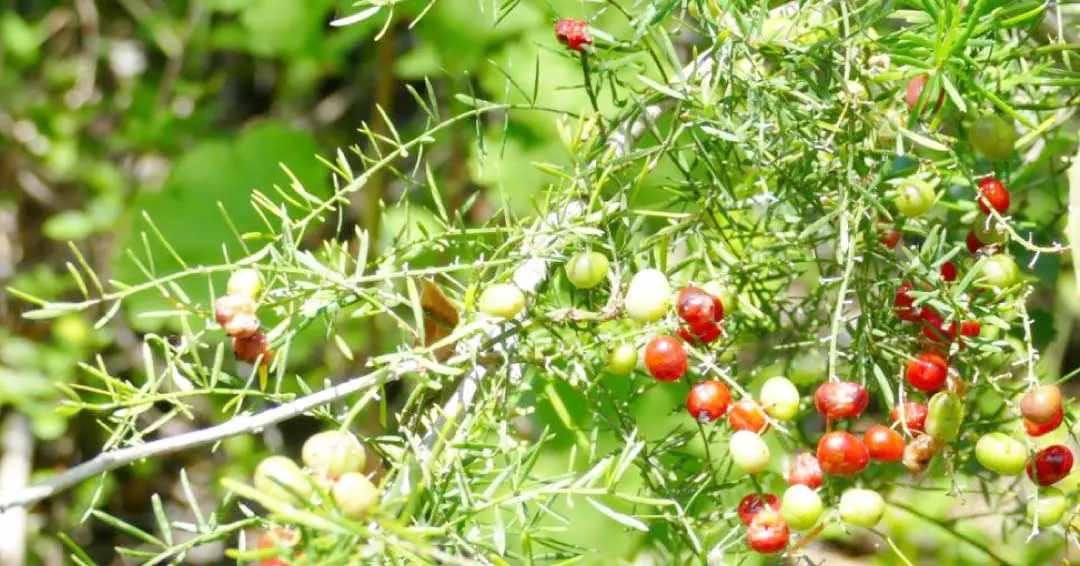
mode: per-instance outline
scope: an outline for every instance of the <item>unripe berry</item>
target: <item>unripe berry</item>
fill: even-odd
[[[517,286],[507,283],[489,285],[480,295],[477,305],[479,311],[490,316],[501,318],[511,318],[518,314],[525,306],[525,297],[523,293]]]
[[[964,417],[965,410],[963,401],[954,393],[947,391],[940,391],[931,398],[928,404],[928,414],[926,424],[926,432],[938,441],[949,442],[953,440],[958,436]]]
[[[968,134],[975,149],[991,160],[1002,160],[1007,158],[1012,154],[1017,135],[1013,125],[1001,117],[994,115],[986,115],[974,120]]]
[[[358,520],[367,518],[379,500],[379,494],[377,488],[363,474],[356,472],[349,472],[340,476],[334,483],[331,489],[331,495],[336,506],[347,517]]]
[[[729,453],[736,467],[749,474],[755,474],[767,469],[770,458],[770,451],[766,443],[758,434],[748,431],[737,431],[732,434],[729,444]]]
[[[358,472],[363,470],[366,462],[366,455],[364,447],[356,437],[350,433],[337,430],[328,430],[317,433],[308,438],[302,449],[302,460],[305,466],[318,476],[324,476],[332,479],[339,477],[348,472]]]
[[[235,317],[242,314],[253,315],[256,309],[256,304],[251,298],[244,295],[225,295],[216,299],[214,304],[215,318],[219,325],[224,326]]]
[[[980,437],[975,446],[975,456],[981,465],[991,471],[1004,476],[1016,476],[1024,471],[1027,461],[1027,451],[1023,443],[1001,432],[991,432]]]
[[[625,298],[626,311],[629,317],[639,322],[651,322],[659,319],[664,316],[670,304],[671,289],[665,274],[657,269],[646,269],[635,274],[630,283]]]
[[[1027,508],[1027,516],[1040,528],[1052,526],[1060,522],[1069,507],[1068,499],[1062,490],[1055,487],[1045,487],[1039,491],[1036,497],[1029,501]]]
[[[791,361],[790,369],[788,374],[793,383],[800,385],[805,385],[819,382],[825,378],[827,367],[827,361],[825,356],[822,351],[816,348],[799,351]]]
[[[1029,391],[1023,397],[1020,404],[1021,412],[1024,418],[1036,424],[1042,424],[1053,420],[1062,409],[1062,398],[1060,390],[1055,384],[1043,384]]]
[[[759,396],[761,404],[768,415],[779,421],[786,421],[795,417],[799,408],[801,397],[796,387],[791,381],[784,377],[777,376],[769,379],[763,384]]]
[[[254,472],[253,484],[257,490],[274,498],[291,501],[294,497],[282,484],[304,497],[309,497],[313,490],[307,478],[298,465],[286,456],[274,455],[266,458],[259,463]]]
[[[636,366],[638,359],[638,351],[632,344],[624,342],[615,347],[610,353],[607,366],[608,370],[617,375],[626,376],[631,374]]]
[[[885,502],[881,495],[875,491],[864,489],[853,488],[844,492],[841,496],[839,504],[839,512],[842,520],[851,525],[867,528],[873,528],[879,523],[884,514],[885,508]]]
[[[596,287],[607,278],[610,266],[607,257],[597,252],[580,252],[570,258],[564,268],[568,280],[578,289],[586,290]]]
[[[253,269],[247,268],[240,269],[232,273],[227,284],[227,295],[245,296],[253,300],[257,300],[261,294],[263,287],[259,272]]]
[[[893,201],[900,213],[908,217],[918,217],[928,213],[934,204],[935,196],[933,188],[927,183],[919,179],[909,178],[899,185]]]
[[[804,485],[797,484],[789,487],[784,493],[781,505],[781,515],[790,528],[797,531],[803,531],[808,530],[816,526],[824,510],[821,498],[814,490]]]

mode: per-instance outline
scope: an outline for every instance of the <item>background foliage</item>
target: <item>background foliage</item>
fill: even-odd
[[[949,254],[970,269],[961,241],[975,211],[971,180],[993,168],[972,153],[965,127],[980,112],[1006,113],[1022,124],[1018,157],[998,170],[1015,190],[1016,231],[1042,246],[1062,238],[1069,192],[1065,171],[1076,148],[1075,5],[981,1],[961,10],[954,2],[800,2],[785,24],[754,2],[405,2],[383,5],[370,19],[337,28],[328,23],[366,8],[333,1],[247,0],[68,2],[6,1],[0,11],[0,283],[49,301],[76,301],[98,281],[136,284],[184,271],[194,275],[41,322],[21,317],[32,305],[9,291],[0,301],[0,399],[7,415],[25,415],[35,440],[34,475],[43,476],[108,448],[203,427],[354,375],[411,347],[412,300],[400,272],[426,269],[469,314],[478,284],[505,276],[528,255],[526,229],[564,231],[552,260],[589,247],[613,257],[624,284],[639,267],[662,266],[679,282],[721,280],[736,303],[723,348],[696,361],[754,391],[769,375],[836,372],[871,385],[879,416],[894,402],[899,365],[915,343],[889,315],[887,303],[901,276],[934,282],[936,265]],[[686,387],[657,387],[641,372],[629,381],[600,371],[613,339],[642,340],[646,332],[623,322],[567,322],[559,310],[572,307],[599,312],[609,292],[578,293],[556,275],[534,301],[528,346],[492,374],[458,463],[444,462],[416,521],[436,528],[451,525],[444,548],[513,563],[690,561],[689,555],[745,559],[731,506],[754,487],[724,470],[724,431],[697,427],[682,411]],[[143,461],[34,508],[28,545],[30,563],[58,563],[74,551],[101,565],[172,552],[193,536],[162,521],[198,522],[192,503],[225,524],[245,516],[219,480],[247,478],[258,459],[270,453],[296,454],[304,437],[348,412],[343,403],[331,411],[159,461]],[[923,564],[1047,563],[1067,553],[1067,525],[1027,540],[1022,506],[961,451],[915,483],[900,469],[878,472],[866,482],[891,492],[886,529],[904,557]],[[1026,302],[970,303],[983,320],[1000,320],[1001,331],[964,355],[966,376],[1023,359],[1029,342],[1042,352],[1037,372],[1047,381],[1069,376],[1075,363],[1076,290],[1068,256],[1041,254],[1024,275],[1033,288]],[[244,367],[208,371],[221,339],[208,324],[210,298],[222,292],[229,264],[263,248],[273,251],[259,257],[277,294],[264,319],[289,351],[264,397]],[[402,448],[397,414],[411,420],[455,381],[436,372],[388,385],[381,400],[358,413],[354,427],[395,458]],[[882,202],[890,176],[934,179],[943,198],[931,220],[902,221]],[[807,551],[815,560],[895,563],[878,536],[831,527]],[[944,111],[919,122],[901,102],[908,77],[930,70],[949,81]],[[581,17],[605,35],[587,62],[556,44],[550,27],[556,17]],[[631,154],[613,157],[600,137],[656,102],[666,106]],[[186,553],[184,564],[236,563],[223,552],[250,542],[239,527]],[[388,169],[373,169],[362,191],[335,193],[388,151],[421,135],[432,136]],[[327,266],[355,269],[357,256],[375,280],[363,294],[331,284]],[[773,441],[775,454],[790,453],[822,427],[809,416]],[[906,251],[898,255],[875,246],[879,220],[902,226]],[[546,226],[535,220],[576,200],[585,201],[592,216]],[[711,53],[715,71],[679,84],[679,69],[703,52]],[[1001,398],[980,390],[981,430],[999,425]],[[834,325],[838,286],[852,290],[862,310]],[[968,304],[959,291],[928,298],[946,310]],[[339,537],[310,554],[332,558],[350,539]],[[1034,249],[1014,242],[1010,248],[1025,265]],[[177,359],[203,363],[177,377]],[[763,487],[777,492],[784,481],[775,473]],[[959,500],[944,493],[958,484],[966,491]],[[1023,382],[1001,379],[1005,393]]]

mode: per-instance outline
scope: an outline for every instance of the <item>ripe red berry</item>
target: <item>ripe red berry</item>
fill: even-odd
[[[907,85],[905,96],[905,100],[910,110],[915,111],[918,105],[919,99],[929,79],[928,75],[919,75],[912,78]],[[936,112],[940,109],[945,99],[945,95],[944,91],[940,91],[933,111]],[[930,106],[929,96],[922,106],[924,110]]]
[[[882,425],[875,425],[866,431],[863,439],[870,457],[874,460],[884,462],[893,462],[898,461],[902,458],[905,447],[905,442],[899,433],[892,429]]]
[[[927,407],[921,403],[913,402],[907,402],[893,408],[891,412],[891,418],[894,423],[899,423],[903,421],[902,427],[906,425],[906,430],[914,432],[914,431],[923,432],[925,429],[925,424],[928,413]]]
[[[731,428],[736,431],[743,430],[754,432],[760,434],[764,433],[768,428],[769,424],[763,409],[758,403],[753,400],[748,398],[744,398],[733,405],[728,414],[728,421]]]
[[[957,269],[954,263],[950,261],[947,261],[942,264],[940,268],[940,272],[943,280],[947,282],[952,282],[956,280],[957,276]]]
[[[919,320],[918,314],[913,307],[914,299],[908,292],[915,288],[911,282],[903,282],[897,291],[893,303],[894,308],[898,318],[905,321],[912,322]]]
[[[879,242],[887,248],[892,249],[898,245],[901,237],[901,233],[899,230],[890,227],[883,230],[879,239]]]
[[[1020,403],[1021,412],[1024,418],[1036,424],[1042,424],[1052,420],[1062,412],[1062,398],[1060,390],[1055,384],[1045,384],[1032,389],[1025,394]]]
[[[866,408],[869,402],[869,395],[865,386],[854,382],[830,382],[822,383],[815,392],[814,401],[818,412],[829,419],[835,419],[855,417],[862,413]]]
[[[233,340],[233,349],[237,358],[248,363],[254,363],[262,354],[262,365],[268,365],[272,359],[272,352],[268,351],[269,345],[269,341],[266,335],[262,331],[258,331],[247,337],[235,337]]]
[[[1052,445],[1038,452],[1034,460],[1034,467],[1030,461],[1027,467],[1027,476],[1042,486],[1052,485],[1065,478],[1071,470],[1074,458],[1071,452],[1065,445]]]
[[[646,368],[658,381],[669,382],[677,380],[685,374],[687,367],[687,354],[678,340],[670,336],[656,336],[650,340],[646,347],[644,359]]]
[[[1057,429],[1063,421],[1064,413],[1063,408],[1059,407],[1057,412],[1050,420],[1043,423],[1036,423],[1027,419],[1023,419],[1023,423],[1025,430],[1029,436],[1034,437],[1042,436]]]
[[[941,356],[930,352],[920,353],[915,359],[910,360],[907,366],[907,381],[915,388],[928,393],[940,390],[945,384],[948,373],[948,364]]]
[[[790,536],[789,528],[778,512],[771,509],[764,509],[754,517],[747,529],[747,541],[750,548],[755,551],[762,554],[773,554],[781,551],[787,546]]]
[[[780,510],[781,504],[780,500],[776,495],[769,493],[761,495],[757,493],[752,493],[745,496],[740,502],[737,507],[737,513],[740,519],[744,524],[749,525],[753,519],[759,512],[767,507],[771,508],[776,511]]]
[[[697,384],[692,387],[688,396],[686,406],[691,416],[701,422],[712,422],[723,416],[727,411],[731,402],[730,390],[726,384],[716,380],[709,380]]]
[[[796,456],[789,471],[787,479],[789,485],[801,484],[813,489],[823,486],[823,473],[820,465],[817,459],[814,455],[804,451]]]
[[[817,458],[824,473],[845,477],[851,477],[865,469],[869,461],[869,453],[865,444],[855,436],[845,431],[834,431],[824,435],[819,441],[817,447]]]
[[[949,335],[944,324],[944,320],[934,309],[929,306],[925,306],[920,309],[919,314],[922,324],[923,335],[935,342],[945,342],[949,341]]]
[[[697,287],[685,287],[679,292],[676,302],[676,312],[680,318],[693,328],[721,320],[723,316],[723,308],[721,303],[705,291]]]
[[[973,255],[977,254],[986,244],[979,240],[973,229],[970,229],[966,237],[966,246],[969,252]]]
[[[955,321],[950,324],[948,331],[948,336],[955,338],[958,336],[969,338],[977,337],[981,331],[981,325],[978,321],[972,320],[965,320],[960,323],[958,329]]]
[[[1008,210],[1010,202],[1010,195],[1006,187],[997,179],[993,177],[989,177],[983,179],[978,182],[980,197],[978,200],[979,205],[985,214],[990,214],[991,207],[998,212],[1003,214]]]
[[[583,45],[592,45],[592,39],[587,29],[587,25],[584,21],[575,19],[559,19],[555,25],[555,32],[557,40],[568,48],[575,51],[583,51]]]

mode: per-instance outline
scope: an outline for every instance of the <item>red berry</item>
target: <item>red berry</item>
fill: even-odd
[[[762,510],[767,507],[779,512],[781,504],[779,499],[775,494],[767,493],[762,496],[757,493],[752,493],[745,496],[740,502],[737,507],[737,513],[740,519],[744,524],[749,525],[757,514]]]
[[[1062,445],[1052,445],[1042,450],[1036,454],[1033,467],[1032,462],[1027,463],[1027,476],[1042,486],[1047,486],[1056,483],[1066,477],[1071,470],[1074,458],[1070,450]]]
[[[947,282],[952,282],[956,280],[957,276],[957,269],[954,263],[949,260],[941,265],[940,270],[941,275],[943,280]]]
[[[921,403],[913,402],[907,402],[900,406],[896,406],[891,412],[891,418],[894,423],[898,423],[903,420],[908,431],[914,431],[923,432],[925,429],[925,424],[928,413],[927,407]],[[901,416],[901,406],[903,414]]]
[[[676,302],[676,312],[680,318],[693,328],[722,319],[722,304],[704,290],[696,287],[685,287],[679,292]],[[719,304],[720,311],[716,311]]]
[[[944,324],[944,319],[932,308],[928,306],[924,306],[919,312],[919,316],[922,322],[922,328],[925,336],[935,342],[944,342],[949,341],[949,335]]]
[[[981,325],[978,321],[972,320],[966,320],[961,322],[959,330],[959,335],[964,337],[971,338],[978,336],[981,331]],[[954,326],[950,331],[951,336],[956,336],[957,334]]]
[[[1063,408],[1059,407],[1057,413],[1048,421],[1044,423],[1036,423],[1027,419],[1023,419],[1023,423],[1025,430],[1029,436],[1034,437],[1042,436],[1057,429],[1063,421],[1064,413]]]
[[[1021,412],[1024,418],[1036,424],[1042,424],[1052,420],[1062,412],[1062,397],[1059,388],[1052,384],[1045,384],[1032,389],[1025,394],[1020,403]]]
[[[918,105],[919,99],[929,78],[927,75],[919,75],[912,78],[909,82],[906,89],[905,99],[909,109],[914,111]],[[945,93],[941,90],[934,108],[934,112],[938,112],[945,100]],[[929,107],[929,99],[924,104],[924,109]]]
[[[708,322],[701,325],[690,325],[690,331],[703,343],[708,344],[714,341],[722,335],[722,331],[720,325],[714,322]]]
[[[789,485],[801,484],[813,489],[823,486],[823,473],[820,465],[817,459],[814,455],[804,451],[796,456],[789,471],[787,479]]]
[[[726,384],[716,380],[709,380],[697,384],[692,387],[687,399],[687,409],[690,415],[701,422],[712,422],[723,416],[727,411],[731,402],[730,390]]]
[[[1003,214],[1008,210],[1010,202],[1010,195],[1006,187],[997,179],[993,177],[989,177],[983,179],[978,182],[978,186],[981,198],[978,199],[979,206],[985,214],[990,214],[991,207],[998,212]]]
[[[732,406],[728,414],[728,419],[730,427],[734,430],[744,430],[762,434],[768,429],[769,424],[764,411],[762,407],[752,399],[746,398],[739,401]]]
[[[851,477],[865,469],[869,461],[869,453],[865,444],[855,436],[845,431],[834,431],[824,435],[819,441],[817,447],[817,458],[823,472],[832,475]]]
[[[216,299],[214,303],[215,318],[218,323],[223,326],[227,325],[236,315],[253,315],[256,309],[256,304],[250,297],[243,295],[225,295]]]
[[[584,21],[575,19],[559,19],[555,25],[555,32],[557,40],[568,48],[575,51],[583,51],[583,45],[592,45],[592,39],[587,29],[587,25]]]
[[[685,374],[687,367],[687,354],[678,340],[670,336],[655,336],[646,346],[644,361],[647,369],[658,381],[669,382],[677,380]]]
[[[750,548],[761,554],[773,554],[781,551],[787,546],[790,535],[789,528],[777,512],[770,509],[764,509],[754,517],[747,529],[747,541]]]
[[[882,233],[879,239],[880,243],[889,249],[895,248],[899,243],[901,237],[901,233],[899,230],[890,227],[885,229]]]
[[[855,417],[862,413],[866,408],[869,402],[869,395],[865,386],[854,382],[833,382],[829,381],[820,385],[815,393],[814,399],[815,405],[820,414],[829,419],[835,419]]]
[[[247,337],[235,337],[233,340],[233,347],[236,357],[241,360],[248,363],[254,363],[262,355],[262,364],[267,365],[272,359],[272,353],[268,351],[269,345],[269,341],[266,335],[262,331],[258,331]]]
[[[882,425],[875,425],[866,431],[864,435],[864,441],[870,457],[874,460],[884,462],[893,462],[898,461],[902,458],[905,447],[905,442],[899,433],[892,429]]]
[[[908,293],[915,287],[909,282],[903,282],[897,291],[893,303],[894,308],[898,318],[905,321],[913,322],[919,320],[918,314],[913,308],[914,298]]]
[[[977,254],[986,244],[982,243],[975,234],[973,229],[970,229],[966,237],[966,245],[969,252],[973,255]]]
[[[908,362],[907,371],[907,381],[915,388],[928,393],[940,390],[945,384],[948,373],[948,364],[941,356],[930,352],[925,352]]]

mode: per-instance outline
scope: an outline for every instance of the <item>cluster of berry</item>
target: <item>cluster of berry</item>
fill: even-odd
[[[261,279],[257,271],[250,269],[240,269],[231,274],[227,287],[227,293],[214,302],[214,312],[216,320],[232,339],[233,350],[237,358],[248,363],[260,361],[262,365],[269,365],[273,358],[273,352],[269,350],[269,340],[261,330],[261,323],[256,314],[258,299],[262,291]]]

